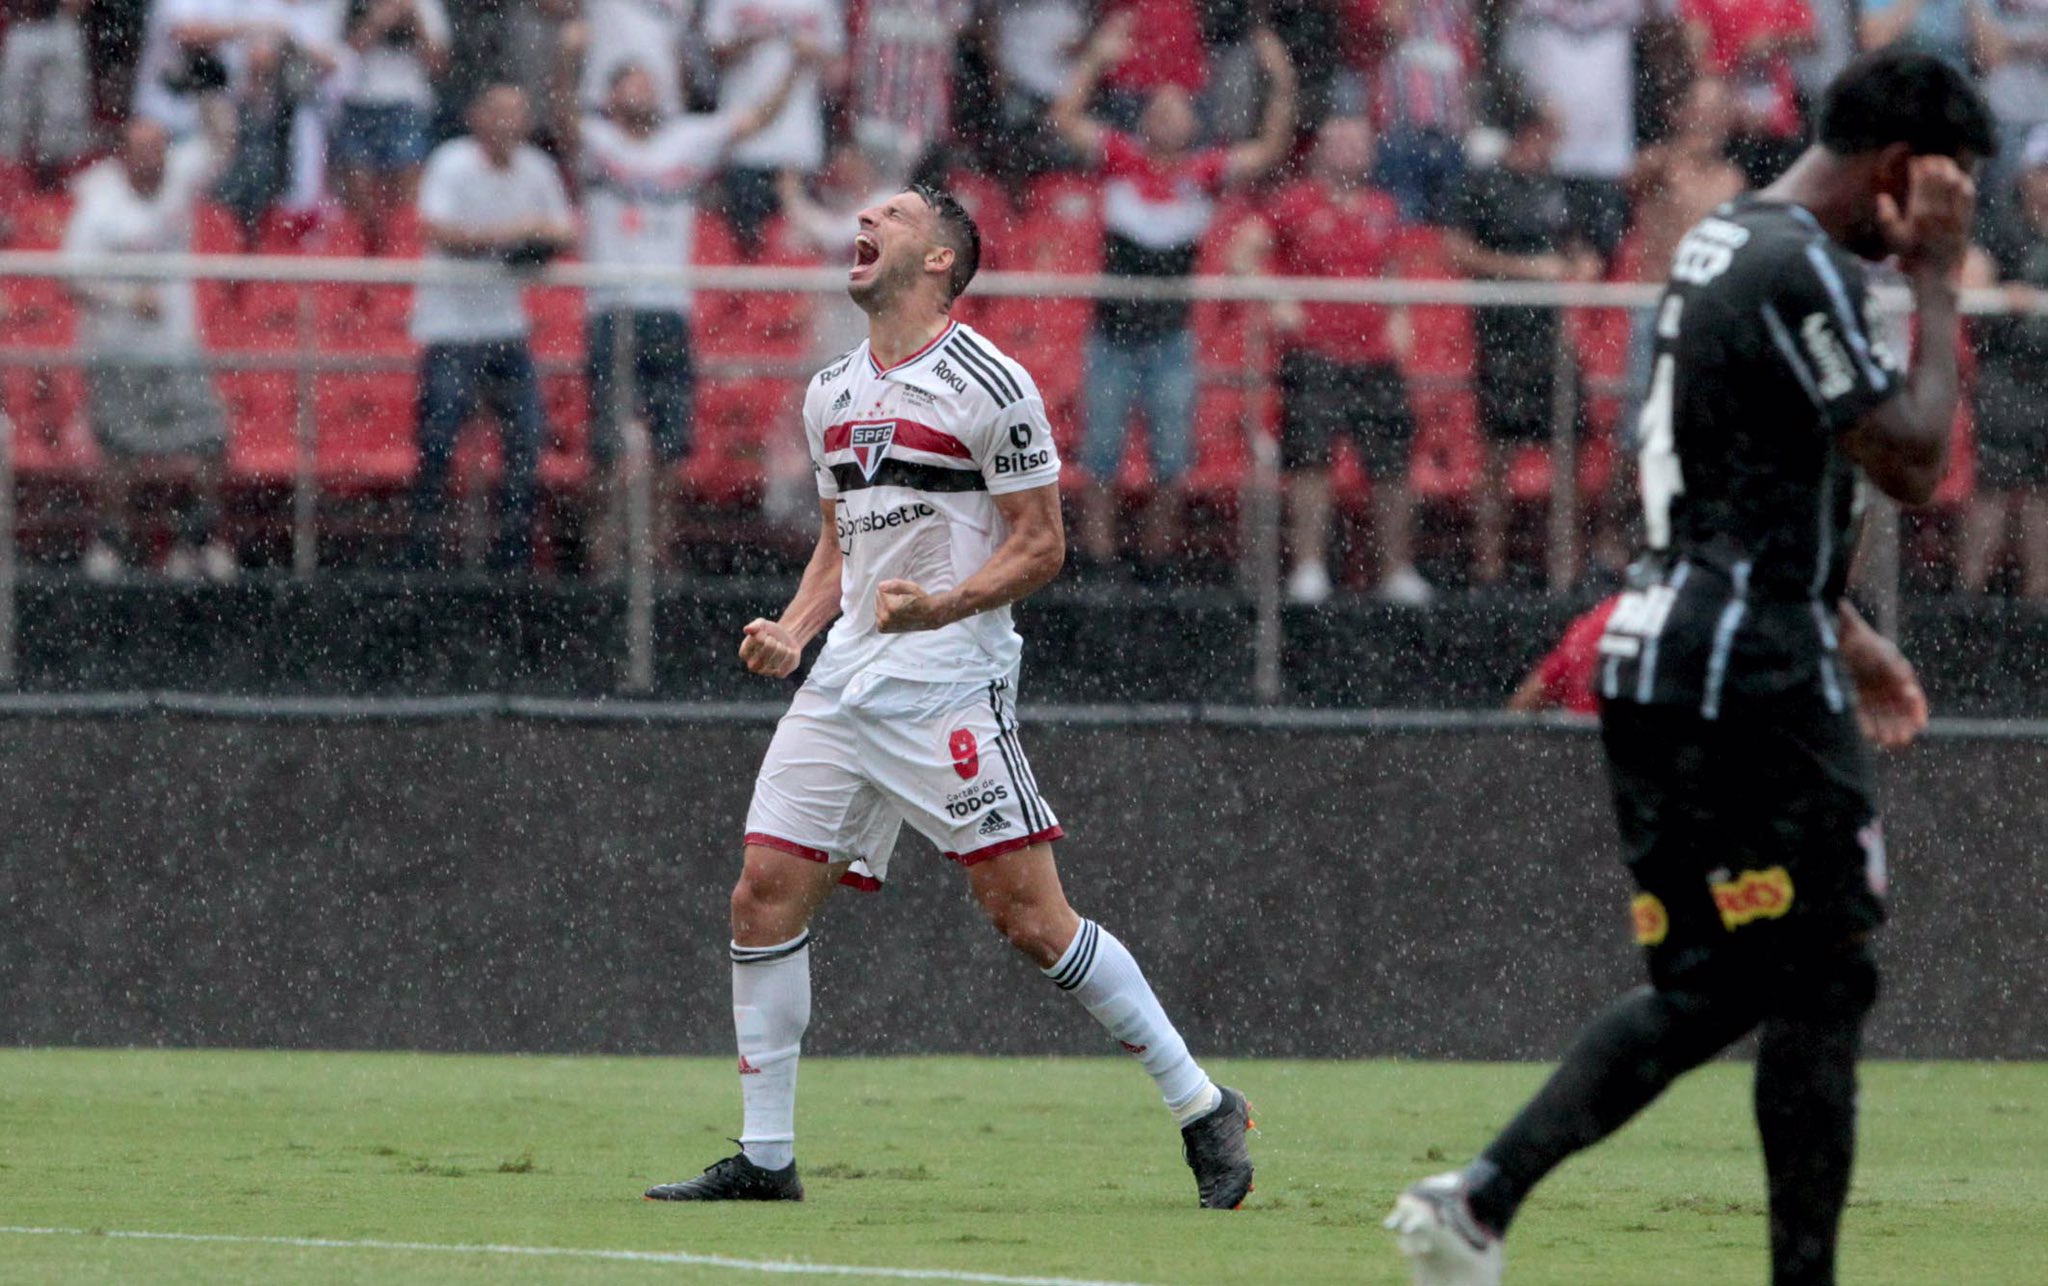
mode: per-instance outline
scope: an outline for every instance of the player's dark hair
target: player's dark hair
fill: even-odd
[[[979,230],[972,216],[949,190],[930,184],[917,184],[909,189],[921,198],[933,212],[939,240],[953,250],[955,257],[948,277],[949,303],[963,294],[978,270],[981,245]]]
[[[1995,119],[1981,94],[1963,71],[1941,57],[1894,46],[1863,54],[1851,62],[1826,89],[1819,112],[1818,141],[1831,152],[1846,156],[1872,152],[1899,142],[1907,144],[1913,154],[1955,157],[1965,151],[1986,159],[1997,152]]]

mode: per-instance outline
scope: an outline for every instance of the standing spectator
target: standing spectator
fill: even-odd
[[[601,110],[602,100],[594,107],[580,100],[582,70],[591,34],[582,17],[582,0],[510,0],[501,9],[502,20],[497,65],[500,78],[521,88],[536,114],[538,139],[551,141],[551,133],[583,110]]]
[[[422,165],[428,153],[435,105],[434,79],[447,70],[452,29],[442,0],[348,0],[347,44],[355,51],[355,65],[344,93],[333,144],[342,198],[362,233],[369,254],[381,254],[389,243],[389,223],[395,212],[415,203]]]
[[[0,157],[29,170],[40,186],[54,186],[58,175],[82,157],[92,146],[91,88],[83,30],[78,19],[88,0],[34,0],[21,20],[9,27],[0,57]]]
[[[2043,432],[2041,407],[2048,401],[2048,319],[2039,311],[2048,300],[2048,126],[2038,127],[2024,145],[2018,189],[2018,236],[2002,249],[1998,262],[1981,250],[1974,252],[1966,268],[1965,285],[1988,288],[2003,282],[2010,315],[1975,318],[1978,370],[1974,394],[1978,488],[1964,517],[1959,574],[1961,588],[1970,593],[1983,593],[2016,522],[2023,595],[2032,600],[2048,599],[2048,433]]]
[[[928,149],[946,139],[951,119],[954,69],[960,34],[970,14],[970,0],[867,0],[860,10],[852,41],[853,92],[851,104],[855,137],[866,151],[886,157],[885,167],[895,173],[906,173]]]
[[[1551,282],[1593,281],[1601,276],[1600,260],[1572,219],[1567,186],[1551,169],[1560,131],[1552,115],[1533,98],[1511,87],[1502,95],[1501,124],[1511,139],[1498,167],[1470,172],[1456,196],[1444,244],[1454,267],[1467,276],[1493,280]],[[1507,467],[1510,452],[1519,445],[1547,443],[1551,438],[1560,311],[1536,306],[1476,309],[1477,352],[1476,395],[1485,455],[1483,474],[1474,507],[1474,580],[1482,585],[1498,584],[1506,574]]]
[[[1131,127],[1158,91],[1173,87],[1192,99],[1201,94],[1208,81],[1208,59],[1194,0],[1112,0],[1101,7],[1104,18],[1125,25],[1130,34],[1114,60],[1099,73],[1105,119],[1119,127]]]
[[[2000,154],[1986,159],[1979,177],[1980,198],[1989,219],[2018,224],[2013,207],[2013,187],[2020,168],[2019,159],[2035,129],[2048,121],[2048,0],[1984,0],[1975,34],[1977,61],[1984,70],[1983,90],[2000,126]]]
[[[582,0],[582,63],[578,86],[578,98],[585,112],[604,111],[616,73],[629,64],[639,66],[654,84],[659,109],[664,117],[673,117],[684,111],[684,87],[681,71],[695,0]]]
[[[1419,606],[1431,599],[1431,588],[1412,565],[1409,459],[1416,427],[1399,359],[1411,345],[1406,313],[1371,305],[1277,303],[1271,313],[1280,342],[1283,407],[1281,455],[1289,479],[1292,568],[1287,588],[1293,602],[1322,603],[1333,590],[1326,559],[1330,513],[1330,453],[1335,437],[1349,435],[1372,481],[1374,532],[1379,551],[1378,594],[1387,601]],[[1401,220],[1393,198],[1368,186],[1373,159],[1372,127],[1364,117],[1334,116],[1319,129],[1308,177],[1288,187],[1271,204],[1265,219],[1248,221],[1232,256],[1239,270],[1278,269],[1283,275],[1316,278],[1376,278],[1386,275]]]
[[[419,463],[412,500],[413,526],[408,562],[416,568],[439,566],[439,528],[449,467],[459,433],[481,399],[499,420],[502,444],[501,530],[490,559],[496,570],[518,570],[530,565],[537,462],[542,432],[542,412],[518,278],[509,276],[485,285],[421,285],[416,294],[410,333],[423,347],[418,426]],[[430,261],[483,260],[515,265],[542,264],[574,243],[575,227],[569,201],[554,163],[527,142],[532,122],[524,93],[511,85],[493,85],[481,92],[469,111],[470,135],[444,143],[430,155],[420,185],[419,208]]]
[[[1969,69],[1975,31],[1984,20],[1984,0],[1862,0],[1860,36],[1864,49],[1876,49],[1899,42],[1944,59],[1965,70]]]
[[[1525,89],[1555,114],[1558,136],[1552,168],[1564,181],[1572,221],[1601,256],[1612,255],[1625,229],[1628,213],[1622,182],[1633,164],[1636,135],[1634,107],[1636,70],[1635,43],[1637,30],[1650,16],[1650,0],[1518,0],[1503,51]]]
[[[583,259],[592,266],[676,269],[692,262],[698,195],[733,145],[759,131],[779,112],[798,75],[816,63],[815,49],[806,46],[773,96],[751,107],[712,115],[669,115],[661,109],[659,81],[639,63],[616,66],[605,113],[566,123],[561,133],[576,159],[584,198]],[[645,418],[658,462],[671,467],[688,455],[693,377],[689,289],[678,284],[651,282],[593,287],[588,291],[587,378],[597,480],[592,497],[596,515],[594,559],[601,574],[615,569],[621,544],[616,481],[622,444],[613,402],[620,333],[630,329],[635,412]],[[671,515],[665,489],[657,492],[655,550],[667,551]]]
[[[746,254],[758,255],[768,220],[776,213],[779,176],[784,169],[806,176],[817,173],[826,156],[822,80],[842,81],[844,76],[845,20],[838,0],[709,0],[704,23],[706,40],[722,69],[720,101],[725,110],[745,109],[770,97],[798,59],[798,38],[808,39],[829,62],[801,73],[781,112],[764,129],[732,150],[726,177],[726,212]]]
[[[970,33],[981,38],[993,82],[988,88],[995,101],[995,129],[985,148],[987,168],[1006,177],[1037,174],[1057,162],[1058,142],[1046,128],[1051,106],[1063,91],[1071,75],[1075,57],[1085,44],[1090,30],[1087,8],[1080,0],[981,0],[981,10]]]
[[[234,88],[235,144],[213,196],[238,216],[246,240],[253,242],[261,218],[274,207],[312,220],[325,193],[325,149],[331,88],[343,51],[344,0],[247,0],[237,44],[241,74]]]
[[[133,115],[163,125],[175,141],[206,131],[218,137],[231,136],[229,90],[238,86],[242,59],[237,44],[248,29],[249,0],[150,0],[143,47],[136,66]]]
[[[1469,96],[1480,62],[1470,0],[1385,0],[1381,16],[1392,32],[1392,45],[1374,69],[1372,111],[1379,133],[1375,182],[1399,200],[1404,218],[1412,222],[1440,219],[1446,197],[1455,190],[1465,171],[1464,138],[1471,125]]]
[[[1690,37],[1706,72],[1725,81],[1734,94],[1737,120],[1731,148],[1750,185],[1760,187],[1774,181],[1805,147],[1806,130],[1799,102],[1794,58],[1816,47],[1815,21],[1807,0],[1683,0],[1683,13]]]
[[[103,454],[98,535],[82,561],[87,575],[103,580],[117,576],[133,551],[128,529],[132,487],[144,464],[169,460],[188,462],[194,470],[194,500],[177,524],[165,572],[181,579],[200,573],[224,581],[236,573],[235,555],[218,534],[220,484],[226,445],[224,411],[202,361],[195,286],[190,279],[157,282],[79,277],[73,287],[85,309],[82,343],[92,428]],[[214,174],[216,151],[204,137],[173,145],[164,126],[141,119],[126,126],[119,153],[86,171],[75,183],[76,202],[62,244],[66,257],[89,262],[104,255],[190,252],[194,207]]]
[[[1066,91],[1052,108],[1053,122],[1067,143],[1104,178],[1105,272],[1112,276],[1178,280],[1191,274],[1214,211],[1214,198],[1228,186],[1258,177],[1284,158],[1291,143],[1294,99],[1292,69],[1276,36],[1262,30],[1256,38],[1270,93],[1258,138],[1229,148],[1194,149],[1196,124],[1191,93],[1177,83],[1155,90],[1145,106],[1136,137],[1108,127],[1085,113],[1103,69],[1120,63],[1133,38],[1134,18],[1123,13],[1105,23],[1082,56]],[[1144,403],[1156,488],[1144,533],[1147,569],[1158,571],[1179,542],[1184,480],[1190,461],[1197,374],[1189,307],[1184,300],[1104,300],[1098,304],[1087,350],[1089,381],[1082,463],[1089,482],[1082,513],[1081,553],[1099,569],[1114,558],[1114,477],[1121,460],[1133,401]]]

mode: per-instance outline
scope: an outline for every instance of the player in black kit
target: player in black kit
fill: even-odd
[[[1866,940],[1883,916],[1884,854],[1863,740],[1900,745],[1925,725],[1926,705],[1909,664],[1844,599],[1864,482],[1909,505],[1927,502],[1943,475],[1958,392],[1956,284],[1975,208],[1971,170],[1995,149],[1992,116],[1965,76],[1934,56],[1887,49],[1852,62],[1824,97],[1816,144],[1771,188],[1718,209],[1680,242],[1656,317],[1656,360],[1641,420],[1641,483],[1648,547],[1601,643],[1602,730],[1626,862],[1639,889],[1632,912],[1651,981],[1594,1019],[1541,1091],[1470,1166],[1412,1186],[1387,1220],[1427,1286],[1498,1283],[1502,1238],[1526,1194],[1559,1163],[1616,1131],[1677,1078],[1756,1030],[1755,1109],[1768,1183],[1775,1286],[1834,1282],[1837,1235],[1854,1153],[1856,1068],[1862,1024],[1878,988]],[[1891,257],[1908,278],[1921,337],[1909,371],[1901,360],[1904,338],[1872,327],[1864,261]]]

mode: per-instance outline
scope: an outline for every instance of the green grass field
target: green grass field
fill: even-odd
[[[725,1060],[513,1058],[203,1052],[0,1051],[0,1279],[11,1281],[768,1281],[762,1270],[688,1262],[687,1255],[942,1271],[927,1280],[973,1280],[971,1273],[1151,1283],[1392,1283],[1404,1280],[1377,1219],[1403,1182],[1465,1157],[1543,1074],[1538,1066],[1241,1062],[1211,1068],[1250,1094],[1260,1119],[1258,1192],[1238,1214],[1197,1211],[1172,1127],[1138,1070],[1118,1060],[806,1060],[799,1146],[811,1199],[802,1206],[699,1208],[643,1203],[642,1186],[692,1173],[724,1153],[737,1119],[735,1083]],[[1843,1280],[1861,1283],[2039,1283],[2045,1274],[2040,1215],[2048,1200],[2048,1070],[2039,1065],[1876,1064],[1866,1072],[1863,1156],[1848,1221]],[[1707,1068],[1610,1144],[1565,1168],[1527,1209],[1509,1246],[1515,1283],[1755,1283],[1763,1280],[1761,1178],[1749,1120],[1746,1067]],[[441,1247],[484,1245],[666,1253],[670,1259],[456,1252]],[[124,1232],[418,1243],[408,1248],[143,1238]]]

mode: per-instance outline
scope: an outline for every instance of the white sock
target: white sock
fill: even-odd
[[[774,1171],[793,1163],[795,1090],[801,1039],[810,1019],[811,1000],[809,938],[807,931],[787,942],[767,947],[731,946],[733,1008],[743,1103],[742,1150],[752,1163]]]
[[[1079,931],[1058,962],[1042,971],[1064,990],[1069,991],[1152,1076],[1170,1110],[1183,1125],[1217,1106],[1221,1094],[1189,1053],[1185,1043],[1164,1012],[1134,958],[1115,936],[1092,921],[1083,920]]]

